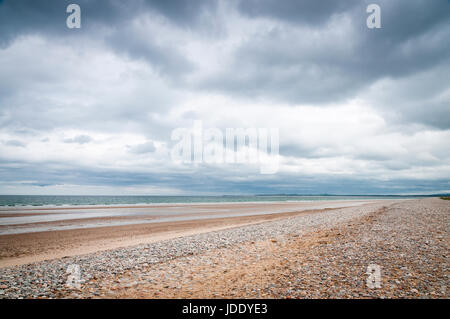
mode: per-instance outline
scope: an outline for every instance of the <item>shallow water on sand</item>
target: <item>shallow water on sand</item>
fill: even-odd
[[[213,218],[222,218],[261,215],[330,208],[336,208],[363,205],[373,201],[349,200],[339,201],[317,201],[248,203],[182,204],[164,204],[140,206],[132,206],[120,207],[116,206],[60,207],[33,207],[13,207],[0,209],[0,235],[45,231],[49,231],[84,228],[127,225],[134,224],[199,220]]]
[[[369,199],[386,199],[409,198],[405,196],[360,196],[322,195],[318,196],[304,195],[234,195],[212,196],[60,196],[38,195],[0,195],[0,207],[5,206],[47,206],[108,205],[127,205],[150,204],[185,203],[208,203],[231,202],[267,202],[314,201],[341,200],[351,200],[358,199],[362,200]]]

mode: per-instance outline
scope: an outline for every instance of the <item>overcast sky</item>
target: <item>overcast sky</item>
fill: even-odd
[[[0,0],[0,194],[227,194],[264,193],[405,194],[450,192],[450,4],[448,0],[322,0],[136,1],[50,1]],[[279,168],[276,174],[261,174],[258,164],[235,164],[175,163],[169,154],[172,148],[171,131],[181,127],[191,127],[196,120],[202,121],[204,128],[279,128]],[[72,2],[81,6],[81,29],[68,29],[66,8]],[[366,8],[372,2],[381,7],[381,29],[368,29]]]

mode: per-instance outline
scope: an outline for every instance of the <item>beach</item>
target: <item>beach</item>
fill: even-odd
[[[399,200],[330,201],[326,203],[229,203],[197,205],[168,205],[157,214],[147,207],[133,207],[97,208],[101,210],[131,211],[135,209],[154,213],[138,217],[159,222],[126,224],[110,226],[26,232],[0,235],[0,298],[384,298],[403,297],[448,298],[448,257],[450,202],[435,198]],[[136,214],[131,214],[52,221],[54,227],[98,222],[136,220]],[[380,288],[367,287],[368,265],[377,265],[380,269]],[[72,264],[80,268],[80,287],[67,285],[68,269]],[[24,214],[42,214],[42,208],[27,211],[22,208],[15,212],[2,211],[3,218]],[[165,212],[172,210],[177,212],[169,216],[177,219],[167,221]],[[46,213],[61,214],[61,208],[51,208]],[[31,228],[25,222],[21,227]]]
[[[28,207],[0,208],[0,267],[27,263],[82,254],[145,243],[244,225],[251,224],[293,216],[338,208],[364,205],[369,202],[360,200],[338,201],[331,200],[320,202],[300,202],[230,203],[174,204],[110,206]]]

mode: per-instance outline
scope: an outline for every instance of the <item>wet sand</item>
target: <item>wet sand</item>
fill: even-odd
[[[139,224],[104,227],[85,228],[55,231],[34,232],[6,235],[0,235],[0,268],[5,267],[30,263],[44,260],[60,258],[91,253],[99,251],[148,243],[179,237],[220,230],[246,225],[255,224],[305,214],[309,214],[331,210],[336,208],[321,209],[269,214],[243,216],[223,218],[213,218],[168,222],[162,222],[147,224],[143,223]],[[111,218],[102,218],[104,222]]]
[[[85,228],[95,228],[107,226],[118,226],[151,223],[172,222],[218,218],[223,218],[282,213],[315,209],[334,208],[364,205],[368,201],[354,200],[345,201],[288,202],[229,203],[181,204],[165,204],[121,206],[49,207],[0,207],[0,235],[4,235],[35,232],[54,231]]]
[[[80,255],[117,248],[155,242],[163,240],[248,225],[300,215],[347,207],[366,205],[371,202],[358,200],[346,201],[296,202],[190,204],[171,204],[116,206],[50,207],[0,207],[0,267],[5,267],[70,256]]]

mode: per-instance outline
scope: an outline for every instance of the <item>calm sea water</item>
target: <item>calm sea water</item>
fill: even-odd
[[[336,196],[332,195],[320,196],[280,195],[257,195],[235,196],[66,196],[14,195],[0,195],[0,206],[61,206],[65,205],[69,206],[76,205],[125,205],[171,203],[205,203],[228,202],[264,202],[287,201],[314,201],[368,199],[384,199],[413,198],[410,196]]]

